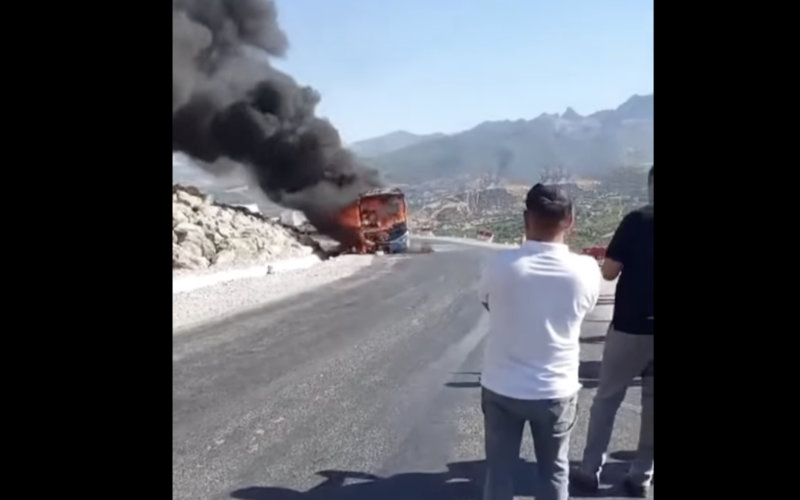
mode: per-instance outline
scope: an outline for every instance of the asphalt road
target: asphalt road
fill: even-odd
[[[174,337],[173,346],[173,499],[314,500],[439,500],[478,499],[483,473],[482,418],[479,407],[479,373],[488,317],[479,305],[475,289],[480,262],[489,250],[447,244],[431,255],[384,256],[366,271],[300,296]],[[584,325],[581,373],[585,387],[581,393],[579,422],[573,434],[571,456],[577,461],[581,452],[606,329],[613,305],[605,298]],[[607,469],[610,483],[621,478],[638,436],[639,390],[635,383],[620,411],[611,448],[615,461]],[[520,498],[531,498],[535,478],[530,437],[526,435],[516,485]],[[617,486],[600,492],[603,498],[619,498]]]

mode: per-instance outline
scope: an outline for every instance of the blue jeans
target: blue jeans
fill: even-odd
[[[484,417],[487,472],[483,500],[512,500],[514,495],[512,472],[519,459],[522,435],[525,422],[530,424],[538,470],[536,500],[568,500],[569,466],[569,439],[577,417],[577,394],[563,399],[537,400],[522,400],[506,397],[482,388],[482,406]]]

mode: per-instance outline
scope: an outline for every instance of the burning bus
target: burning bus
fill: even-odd
[[[356,253],[370,253],[381,251],[388,253],[401,253],[406,251],[408,246],[407,210],[403,192],[396,188],[379,188],[362,193],[358,200],[344,208],[339,214],[336,222],[341,236],[339,240],[345,242]]]

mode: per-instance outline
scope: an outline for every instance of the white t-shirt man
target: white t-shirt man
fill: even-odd
[[[581,325],[585,315],[595,307],[599,296],[602,277],[596,261],[591,257],[572,253],[565,244],[539,242],[528,240],[518,249],[498,252],[487,261],[479,287],[480,299],[487,304],[490,312],[490,331],[485,352],[482,383],[485,388],[503,396],[525,400],[558,399],[570,397],[580,389],[579,376],[579,340]]]

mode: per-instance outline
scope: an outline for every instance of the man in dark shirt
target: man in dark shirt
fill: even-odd
[[[654,356],[653,315],[653,263],[654,259],[653,242],[653,167],[647,176],[650,204],[627,215],[617,229],[607,250],[602,272],[605,279],[613,280],[618,277],[613,318],[606,338],[599,384],[592,406],[586,446],[581,467],[574,473],[573,482],[585,490],[598,491],[600,472],[605,461],[616,413],[625,396],[628,385],[638,376],[642,376],[642,400],[641,427],[637,454],[624,485],[629,495],[635,497],[646,497],[654,472],[653,444]]]

